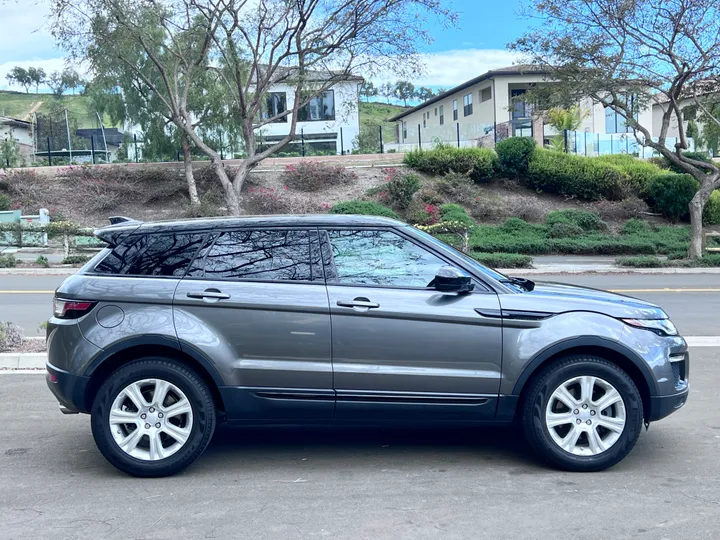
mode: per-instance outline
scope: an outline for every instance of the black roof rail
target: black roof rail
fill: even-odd
[[[139,221],[132,218],[131,218],[123,216],[112,216],[108,218],[111,225],[119,224],[122,223],[137,222]]]

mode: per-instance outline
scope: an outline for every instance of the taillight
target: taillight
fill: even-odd
[[[66,300],[58,298],[54,298],[54,308],[53,313],[56,318],[65,319],[76,319],[81,317],[90,311],[91,311],[97,302],[84,301],[78,300]]]

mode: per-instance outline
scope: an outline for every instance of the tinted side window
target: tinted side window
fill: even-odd
[[[123,242],[113,248],[111,252],[99,263],[95,267],[94,271],[98,273],[109,274],[121,274],[137,257],[148,246],[149,242],[148,235],[134,234],[125,239]]]
[[[312,272],[309,235],[307,231],[270,230],[271,231],[234,231],[221,234],[205,258],[204,277],[211,279],[246,279],[300,281],[312,281]],[[194,276],[199,275],[193,271]]]
[[[434,278],[439,268],[447,264],[440,258],[391,231],[365,230],[354,231],[342,230],[328,231],[333,255],[333,263],[325,267],[328,281],[341,283],[411,287],[426,287]]]
[[[167,234],[153,235],[152,241],[144,251],[134,260],[125,273],[133,275],[149,275],[182,277],[205,239],[205,234],[174,234]]]

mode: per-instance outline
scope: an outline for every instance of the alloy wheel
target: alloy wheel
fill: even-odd
[[[560,384],[551,395],[545,410],[545,420],[546,426],[554,442],[566,452],[579,456],[593,456],[605,452],[617,442],[623,432],[626,422],[626,407],[621,395],[614,386],[602,378],[590,376],[578,376],[570,379]]]

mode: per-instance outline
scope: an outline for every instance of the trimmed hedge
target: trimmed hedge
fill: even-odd
[[[720,224],[720,190],[714,190],[711,194],[704,210],[703,220],[706,225],[716,225]]]
[[[457,148],[442,144],[431,150],[415,150],[405,154],[404,163],[412,168],[431,175],[443,175],[453,172],[466,175],[476,182],[484,182],[492,178],[496,167],[497,156],[493,150],[482,148]]]
[[[699,186],[697,181],[691,175],[683,174],[668,173],[655,178],[649,183],[646,195],[646,202],[654,209],[672,221],[679,221],[689,218],[689,203],[697,191]]]
[[[471,252],[471,256],[484,265],[493,268],[501,268],[505,269],[510,268],[531,268],[533,260],[532,257],[526,255],[502,253],[493,253]]]
[[[497,144],[495,149],[498,157],[498,164],[501,172],[510,177],[517,177],[525,175],[528,170],[530,160],[536,149],[536,144],[535,140],[529,137],[510,137],[501,141]]]
[[[615,154],[613,155],[606,155],[593,158],[595,161],[615,166],[625,175],[625,182],[630,191],[642,195],[646,190],[650,182],[656,177],[667,173],[656,164],[640,159],[628,154]]]
[[[720,255],[716,254],[710,254],[698,259],[687,259],[679,260],[670,258],[666,261],[653,257],[623,257],[616,260],[617,265],[626,267],[645,268],[670,267],[686,267],[690,268],[699,267],[720,267]]]
[[[618,266],[638,268],[657,268],[665,266],[665,262],[654,256],[640,256],[636,257],[625,257],[616,259],[616,263]]]
[[[575,209],[560,210],[552,211],[546,216],[546,224],[552,226],[559,223],[574,225],[579,227],[585,231],[601,231],[607,229],[607,224],[600,219],[598,213]]]
[[[399,219],[399,216],[391,209],[372,201],[353,200],[337,203],[331,208],[330,213],[333,214],[345,214],[368,215],[386,217],[395,219]]]
[[[538,190],[592,201],[603,199],[618,200],[623,198],[626,192],[624,175],[617,167],[589,158],[537,148],[530,159],[527,177],[528,184]]]

